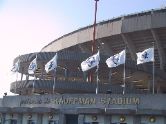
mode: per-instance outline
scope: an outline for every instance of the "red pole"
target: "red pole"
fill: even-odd
[[[96,44],[95,40],[96,34],[96,22],[97,8],[97,2],[100,0],[95,0],[95,12],[94,19],[93,30],[93,34],[92,47],[92,56],[96,51]],[[93,74],[94,73],[90,72],[89,79],[90,82],[93,82]]]
[[[92,53],[93,55],[96,51],[96,45],[95,41],[96,33],[96,22],[97,8],[97,2],[100,0],[95,0],[95,12],[94,19],[93,30],[93,34],[92,47]]]

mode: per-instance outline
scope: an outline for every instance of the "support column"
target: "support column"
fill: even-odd
[[[166,58],[165,55],[166,57],[163,46],[162,45],[158,35],[156,31],[154,30],[156,29],[151,29],[151,32],[154,39],[155,43],[157,47],[158,52],[160,61],[160,69],[162,69],[163,71],[164,67],[164,66],[166,62]]]
[[[166,116],[164,116],[164,124],[166,124]]]
[[[2,124],[5,124],[6,118],[6,114],[4,113],[2,113]]]
[[[133,117],[133,124],[141,124],[141,116],[136,115],[136,116]]]
[[[18,119],[17,117],[18,124],[22,124],[23,122],[22,123],[23,118],[23,114],[18,114]]]
[[[121,34],[122,39],[124,42],[126,46],[127,44],[127,48],[130,48],[128,49],[131,56],[132,60],[136,60],[135,61],[137,60],[136,57],[137,59],[136,54],[136,49],[132,41],[127,34]]]
[[[66,118],[64,114],[62,113],[60,113],[59,116],[59,124],[66,124]]]
[[[104,124],[110,124],[111,122],[111,117],[109,115],[105,115],[104,118]]]
[[[78,115],[78,124],[84,124],[84,115]]]
[[[42,119],[43,115],[42,114],[38,114],[37,117],[37,124],[42,124]]]

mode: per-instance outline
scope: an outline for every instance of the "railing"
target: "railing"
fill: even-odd
[[[14,93],[21,94],[26,94],[33,91],[31,90],[34,89],[34,92],[40,94],[47,93],[51,94],[53,90],[54,81],[52,80],[29,80],[27,81],[20,81],[14,82],[11,84],[11,88],[10,91]],[[56,80],[55,83],[55,91],[58,93],[95,93],[96,85],[95,83],[80,82],[64,81]],[[111,93],[120,94],[122,94],[123,90],[123,88],[119,85],[103,84],[99,84],[99,93],[107,93],[107,91],[111,91]],[[126,93],[147,93],[144,91],[138,90],[134,88],[126,87]],[[33,88],[33,84],[34,82],[34,86]]]

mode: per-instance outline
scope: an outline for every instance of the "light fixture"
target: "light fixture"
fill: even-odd
[[[126,119],[125,116],[120,116],[120,122],[125,122]]]
[[[7,96],[7,92],[6,93],[5,91],[4,96]]]
[[[134,80],[130,82],[136,82],[134,83],[139,82],[144,81],[142,80]]]
[[[28,119],[31,119],[32,117],[32,115],[30,113],[28,116]]]
[[[49,116],[49,119],[53,119],[53,115],[51,113]]]
[[[156,120],[157,119],[153,116],[150,116],[149,118],[149,122],[154,123]]]
[[[92,118],[93,121],[96,121],[97,120],[97,116],[95,115],[93,115]]]

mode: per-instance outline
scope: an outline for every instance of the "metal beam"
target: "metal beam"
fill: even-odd
[[[135,47],[133,42],[131,40],[127,34],[121,34],[121,36],[128,49],[130,54],[133,61],[137,61],[136,51],[137,53],[136,48],[137,47]],[[144,71],[147,71],[148,70],[146,66],[144,65],[142,65]]]
[[[127,34],[121,34],[121,36],[128,49],[131,56],[132,60],[136,61],[136,49],[130,38],[129,38]]]
[[[156,44],[157,49],[158,51],[160,62],[160,69],[163,70],[164,69],[164,65],[166,62],[166,56],[165,58],[166,55],[162,46],[161,41],[160,41],[158,36],[155,30],[153,29],[151,29],[151,32],[153,37]]]

